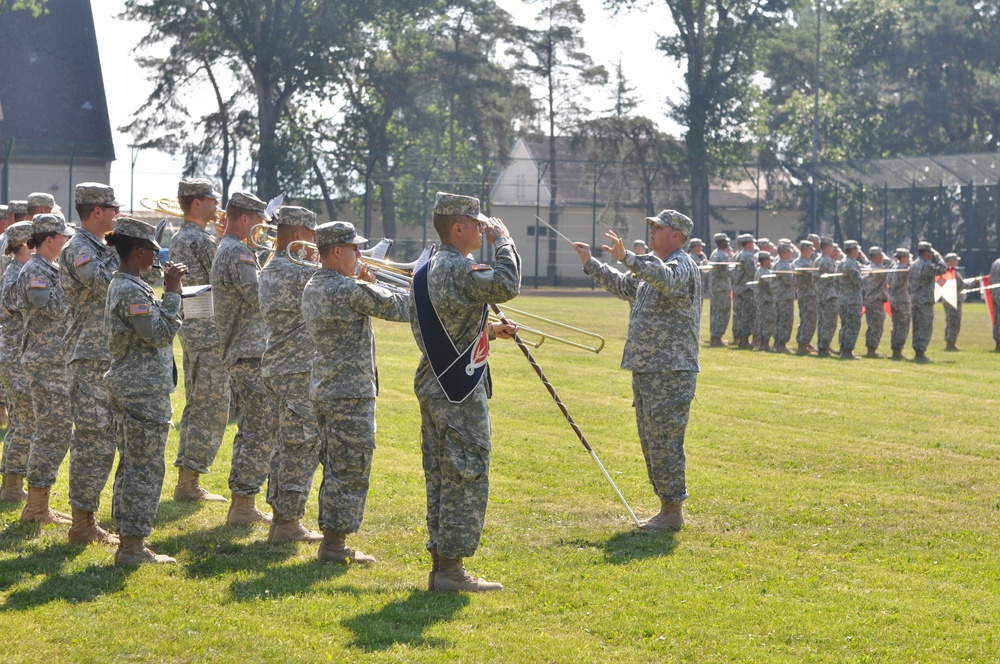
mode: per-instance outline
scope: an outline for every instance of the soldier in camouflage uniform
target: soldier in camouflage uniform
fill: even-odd
[[[32,219],[32,236],[27,245],[36,252],[21,270],[14,288],[16,305],[23,319],[23,330],[21,363],[27,377],[35,423],[32,436],[27,469],[28,491],[27,502],[21,514],[21,520],[43,523],[69,524],[72,520],[66,515],[49,508],[49,492],[57,477],[59,468],[68,449],[72,430],[72,418],[70,404],[70,379],[62,351],[62,341],[68,328],[68,302],[60,284],[58,261],[59,254],[72,232],[60,215],[42,214]]]
[[[814,244],[809,240],[804,240],[799,243],[800,256],[792,262],[798,302],[799,318],[799,323],[796,334],[797,350],[797,355],[808,355],[811,349],[811,341],[816,331],[818,319],[818,298],[814,257]]]
[[[661,503],[660,512],[642,523],[643,530],[676,530],[683,526],[683,502],[687,498],[684,438],[698,373],[699,331],[702,301],[699,271],[680,248],[694,226],[689,218],[675,211],[665,209],[656,217],[646,218],[651,229],[650,244],[653,254],[646,261],[626,252],[615,232],[605,233],[613,245],[602,247],[627,266],[631,273],[623,273],[593,259],[586,243],[573,243],[584,265],[584,272],[594,277],[596,282],[615,296],[633,302],[621,368],[632,371],[632,383],[638,432],[651,484]]]
[[[753,286],[747,284],[755,279],[756,269],[756,258],[754,238],[749,234],[742,234],[737,239],[741,249],[734,258],[733,281],[733,327],[734,341],[740,349],[750,349],[750,337],[756,329],[756,318],[757,314]]]
[[[993,306],[994,318],[992,329],[992,333],[995,343],[995,352],[1000,352],[1000,287],[989,289],[987,297],[991,298]],[[992,263],[989,276],[990,280],[989,285],[1000,284],[1000,257]]]
[[[691,238],[687,244],[687,252],[692,259],[699,268],[702,282],[702,290],[703,294],[707,294],[708,290],[708,265],[709,261],[708,257],[704,252],[704,242],[699,238]]]
[[[173,496],[178,501],[227,501],[222,495],[209,493],[199,485],[199,475],[208,473],[221,445],[228,419],[230,406],[230,382],[223,361],[218,327],[214,315],[208,315],[212,306],[212,293],[207,291],[189,300],[190,316],[182,309],[183,325],[178,334],[181,343],[185,398],[185,406],[180,420],[178,454],[174,464],[178,469],[178,480]],[[171,241],[170,256],[173,262],[186,265],[189,271],[184,278],[184,286],[206,286],[210,284],[210,273],[218,242],[214,227],[206,230],[208,223],[215,220],[220,195],[207,179],[185,178],[178,184],[178,202],[184,214],[184,223]]]
[[[270,399],[261,374],[261,359],[264,351],[266,334],[258,297],[259,268],[256,257],[244,243],[252,226],[270,220],[265,203],[252,194],[245,192],[235,192],[227,203],[225,234],[213,261],[210,276],[216,323],[219,329],[224,362],[229,375],[237,406],[237,431],[234,438],[229,487],[233,495],[226,522],[232,525],[271,521],[271,515],[262,512],[255,506],[255,498],[267,476],[269,459],[276,446],[277,411],[275,403]]]
[[[422,355],[415,374],[415,391],[420,404],[423,465],[427,492],[428,549],[434,559],[428,585],[431,590],[500,591],[502,585],[475,578],[465,571],[462,560],[475,554],[481,537],[488,499],[491,432],[488,403],[489,381],[485,372],[464,399],[457,403],[450,401],[431,364],[425,345],[415,298],[410,299],[410,325]],[[480,212],[479,199],[438,191],[434,208],[434,225],[442,243],[426,267],[427,292],[437,316],[455,348],[468,348],[482,338],[485,305],[503,303],[519,295],[521,263],[510,234],[499,218],[488,218]],[[481,249],[483,232],[494,247],[494,267],[474,262],[466,256]],[[485,325],[490,335],[510,339],[517,329],[499,324]],[[477,368],[486,359],[475,356]]]
[[[106,484],[114,463],[115,451],[114,420],[102,378],[110,363],[104,320],[104,310],[108,284],[119,265],[118,254],[105,243],[105,236],[114,230],[115,218],[121,205],[110,186],[98,183],[82,183],[75,188],[75,206],[82,225],[63,250],[60,259],[60,280],[69,304],[70,327],[64,340],[64,351],[72,382],[72,406],[74,429],[70,443],[69,487],[73,524],[69,532],[69,542],[77,544],[119,544],[118,538],[97,526],[94,515],[100,505],[100,494]]]
[[[729,325],[732,303],[732,275],[728,263],[732,260],[733,253],[731,249],[728,235],[722,232],[714,234],[713,239],[717,247],[710,257],[709,261],[712,265],[709,274],[710,310],[710,345],[715,347],[727,346],[727,342],[723,338]]]
[[[27,214],[27,201],[23,200],[11,200],[8,204],[7,224],[8,226],[21,221],[31,221]],[[5,234],[0,237],[0,270],[5,272],[12,259],[10,255],[6,253],[7,241]]]
[[[371,317],[398,322],[409,322],[409,293],[393,292],[354,277],[360,255],[358,246],[368,241],[357,235],[353,224],[336,221],[317,227],[316,238],[322,267],[308,282],[302,294],[302,315],[317,351],[312,366],[309,394],[317,417],[322,445],[323,480],[320,491],[320,523],[325,537],[317,553],[321,562],[375,563],[375,558],[346,545],[346,537],[359,530],[363,517],[375,444],[376,425],[375,417],[378,382]]]
[[[831,353],[830,346],[837,326],[838,308],[838,290],[835,282],[836,278],[821,278],[825,274],[832,274],[838,271],[834,255],[834,244],[831,238],[823,237],[820,243],[822,254],[816,263],[817,270],[815,281],[818,303],[817,339],[818,355],[822,357],[829,357]]]
[[[958,265],[960,258],[957,253],[952,252],[945,255],[944,259],[948,270],[954,271],[956,283],[956,307],[952,307],[948,302],[942,299],[946,322],[945,329],[946,351],[958,351],[957,340],[961,328],[962,304],[966,298],[964,288],[975,288],[979,282],[979,278],[965,279],[959,271]]]
[[[42,192],[32,192],[28,197],[26,204],[26,211],[28,217],[33,219],[37,214],[51,214],[56,206],[54,197],[50,194]]]
[[[776,314],[775,301],[772,287],[774,276],[771,272],[771,254],[764,250],[760,250],[757,255],[758,266],[755,275],[756,284],[754,289],[757,312],[757,326],[755,335],[758,350],[771,351],[770,340],[774,334],[776,322]]]
[[[872,246],[869,251],[871,262],[872,272],[863,277],[863,297],[867,326],[865,340],[867,351],[865,358],[880,358],[877,350],[882,338],[886,313],[884,305],[888,300],[888,273],[881,271],[892,269],[891,261],[885,260],[883,250],[877,246]]]
[[[15,285],[21,270],[31,257],[31,250],[26,245],[32,234],[32,222],[23,221],[10,225],[4,233],[8,241],[6,252],[12,260],[4,273],[0,293],[0,323],[2,327],[2,338],[0,342],[0,378],[3,382],[8,403],[9,421],[4,440],[2,463],[0,470],[3,474],[3,484],[0,490],[0,500],[22,502],[28,497],[22,486],[26,476],[32,434],[34,430],[34,416],[26,373],[20,363],[24,329],[22,317],[17,306]]]
[[[888,276],[889,297],[892,320],[890,339],[893,360],[903,359],[902,350],[907,341],[912,314],[912,306],[909,289],[909,274],[908,270],[911,260],[910,250],[904,248],[897,248],[894,254],[896,259],[896,269],[907,268],[906,270],[892,273]]]
[[[863,302],[863,282],[858,261],[861,251],[857,242],[853,240],[847,240],[844,245],[845,256],[840,264],[839,295],[841,326],[839,337],[840,359],[855,359],[853,352],[860,332]]]
[[[775,351],[783,353],[791,353],[787,345],[790,339],[793,326],[796,288],[795,279],[790,261],[792,254],[792,246],[790,241],[782,239],[778,245],[778,262],[774,265],[775,277],[771,281],[772,294],[775,302],[776,321],[775,326]]]
[[[108,286],[105,314],[111,360],[105,379],[111,408],[115,417],[120,458],[114,481],[112,513],[121,541],[115,555],[115,564],[174,563],[175,558],[157,554],[145,547],[144,540],[150,535],[160,499],[165,471],[164,455],[172,412],[169,394],[175,390],[172,341],[180,326],[180,281],[187,267],[168,262],[164,271],[164,292],[162,300],[156,299],[152,287],[141,279],[150,270],[159,249],[152,225],[121,215],[116,221],[115,232],[106,239],[119,256],[120,266]]]
[[[914,360],[920,362],[929,361],[925,352],[930,343],[933,327],[935,296],[934,286],[936,277],[944,273],[947,269],[940,255],[928,241],[918,243],[918,260],[909,267],[909,287],[912,306],[912,347],[915,352]]]
[[[322,534],[306,528],[302,523],[314,475],[319,464],[320,442],[317,422],[309,395],[309,373],[315,350],[302,316],[301,301],[303,288],[315,272],[314,268],[289,260],[286,249],[294,241],[315,242],[316,214],[305,208],[285,205],[275,212],[274,223],[277,228],[275,251],[260,272],[258,290],[261,314],[265,324],[267,339],[261,362],[261,373],[271,399],[277,410],[277,445],[270,459],[267,501],[272,507],[273,517],[268,536],[268,541],[322,541]]]

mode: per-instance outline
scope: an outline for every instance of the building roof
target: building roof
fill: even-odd
[[[46,12],[35,18],[29,10],[0,12],[0,147],[6,146],[8,139],[14,138],[13,159],[69,159],[72,153],[75,159],[112,161],[115,155],[90,0],[48,0],[45,6]]]

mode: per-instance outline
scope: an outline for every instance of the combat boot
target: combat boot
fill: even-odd
[[[959,350],[956,345],[956,341],[947,341],[945,350],[948,351],[959,351]]]
[[[745,350],[751,348],[751,344],[748,338],[744,337],[740,337],[738,344],[738,349]]]
[[[763,351],[770,351],[771,349],[770,342],[769,338],[764,338],[759,341],[758,350]]]
[[[679,530],[684,524],[682,507],[682,503],[676,502],[669,502],[661,499],[661,508],[660,512],[651,518],[642,522],[640,528],[645,531]]]
[[[432,546],[428,550],[432,558],[432,568],[429,574],[428,581],[428,591],[435,591],[435,574],[439,571],[440,563],[440,558],[436,546]]]
[[[375,563],[376,559],[359,550],[355,550],[345,545],[347,533],[338,532],[328,529],[323,529],[323,540],[318,549],[318,558],[320,562],[354,563],[361,564]]]
[[[799,343],[797,349],[796,354],[802,356],[809,355],[811,351],[806,343]]]
[[[720,337],[712,337],[710,340],[710,347],[725,347],[729,344],[725,340]]]
[[[852,350],[848,349],[841,349],[839,355],[840,359],[845,360],[852,360],[856,359],[855,355],[854,355]]]
[[[318,532],[310,530],[303,526],[299,519],[284,519],[274,518],[271,523],[268,536],[268,541],[273,542],[290,542],[294,541],[315,542],[323,541],[323,535]]]
[[[196,471],[184,468],[179,468],[178,477],[178,481],[174,491],[173,497],[175,501],[197,501],[220,502],[228,502],[224,496],[210,493],[199,485],[199,478],[200,474]]]
[[[915,354],[914,359],[915,362],[923,363],[927,363],[931,361],[926,355],[925,351],[919,350],[915,350]]]
[[[779,353],[786,354],[791,354],[792,351],[788,348],[786,343],[779,343],[781,344],[776,344],[774,350]]]
[[[903,360],[905,359],[902,353],[902,349],[894,348],[893,347],[892,352],[891,360]]]
[[[232,499],[227,516],[227,524],[232,526],[263,522],[272,522],[272,515],[261,512],[255,505],[255,496],[245,496],[233,493]]]
[[[477,592],[498,591],[504,589],[500,583],[486,581],[469,574],[465,569],[461,558],[450,558],[440,557],[437,572],[432,572],[433,576],[432,586],[434,591],[454,591]]]
[[[74,544],[80,544],[87,545],[97,543],[112,545],[120,544],[119,537],[103,529],[96,523],[93,512],[72,508],[72,518],[73,522],[69,532],[69,543]]]
[[[72,523],[72,518],[68,515],[51,509],[49,505],[50,487],[33,487],[29,485],[26,504],[22,511],[20,518],[22,522],[36,522],[42,524],[51,524],[68,525]]]
[[[24,475],[7,474],[3,476],[3,482],[0,488],[0,500],[15,502],[22,502],[27,498],[27,494],[23,488]]]
[[[817,354],[819,358],[820,357],[831,357],[831,350],[828,348],[820,348]]]
[[[122,537],[115,555],[114,560],[116,565],[162,564],[173,563],[177,563],[176,559],[169,556],[157,554],[144,546],[143,537]]]
[[[882,358],[882,355],[878,353],[876,348],[872,347],[868,347],[865,357],[873,359],[878,359]]]

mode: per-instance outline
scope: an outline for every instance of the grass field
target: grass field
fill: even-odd
[[[20,525],[19,506],[0,502],[0,627],[4,662],[119,661],[151,662],[376,661],[434,662],[997,661],[1000,651],[1000,448],[995,407],[1000,354],[994,354],[985,305],[967,303],[959,353],[945,353],[940,305],[928,365],[884,360],[853,361],[706,348],[688,432],[688,526],[677,535],[634,532],[622,507],[513,343],[495,342],[491,364],[494,374],[492,495],[483,542],[469,569],[507,586],[503,592],[481,596],[428,594],[418,410],[411,386],[417,354],[407,325],[377,325],[381,386],[378,442],[365,523],[351,542],[380,559],[375,566],[328,566],[315,561],[315,545],[267,543],[263,526],[231,528],[224,525],[226,505],[174,503],[170,498],[176,472],[169,468],[151,546],[180,560],[179,566],[116,568],[109,548],[68,546],[67,527]],[[618,368],[627,323],[627,304],[605,297],[523,297],[514,305],[601,332],[609,342],[599,356],[547,343],[534,354],[639,516],[650,515],[656,503],[645,475],[630,404],[630,376]],[[205,485],[225,495],[230,452],[224,447]],[[53,506],[67,512],[67,461],[53,494]],[[110,486],[98,516],[110,526]],[[172,429],[166,458],[173,460],[178,437]],[[306,522],[316,526],[315,487]]]

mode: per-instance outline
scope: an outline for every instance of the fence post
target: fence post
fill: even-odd
[[[0,199],[5,203],[10,200],[9,195],[9,165],[15,139],[11,138],[7,140],[4,152],[4,160],[2,172],[2,196]]]

